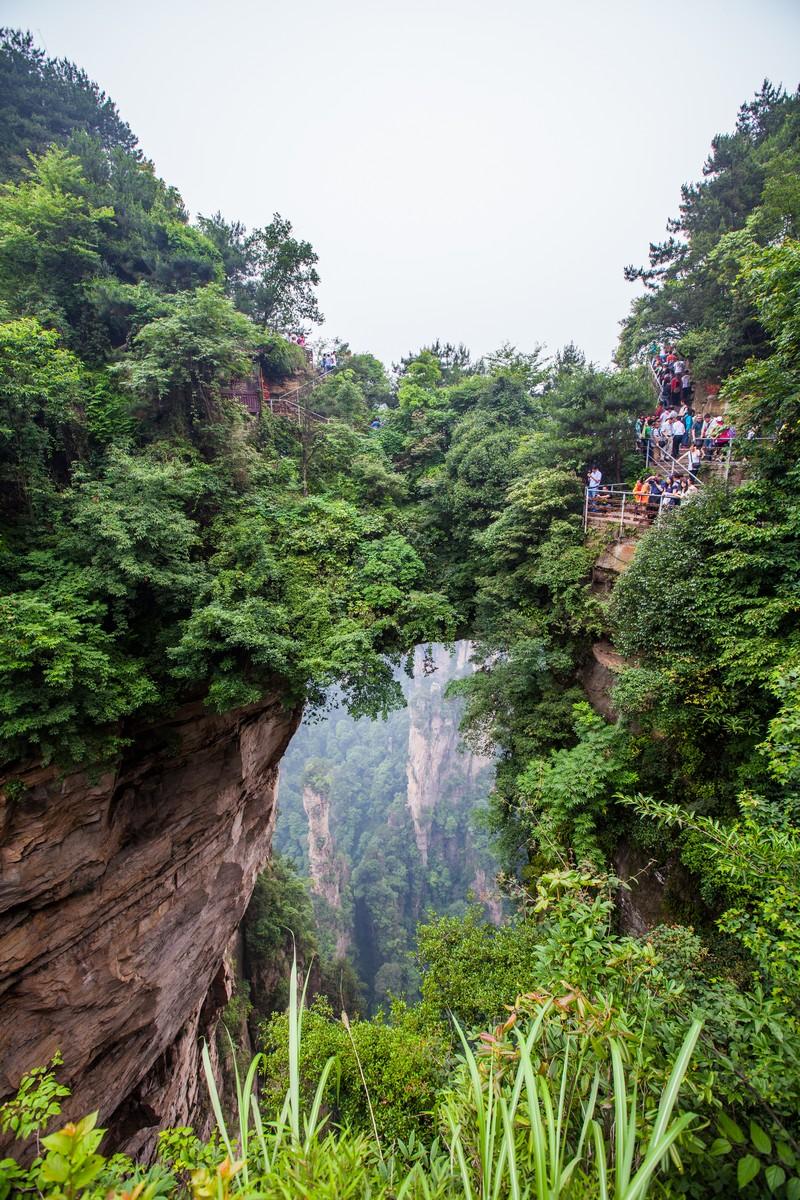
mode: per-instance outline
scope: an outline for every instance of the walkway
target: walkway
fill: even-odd
[[[285,392],[275,393],[271,390],[260,368],[244,380],[235,381],[221,393],[224,398],[234,399],[244,405],[251,416],[258,416],[268,409],[274,415],[284,417],[291,420],[301,427],[327,422],[330,418],[306,407],[301,400],[316,388],[328,372],[321,372]]]

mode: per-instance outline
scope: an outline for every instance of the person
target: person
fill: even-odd
[[[641,453],[643,449],[642,436],[643,435],[644,419],[640,414],[636,419],[634,427],[635,442],[636,450]]]
[[[662,381],[660,397],[661,395],[661,401],[665,406],[669,404],[671,393],[671,377],[666,373]]]
[[[663,501],[662,506],[666,508],[672,508],[678,505],[680,501],[680,485],[676,476],[671,475],[663,489]]]
[[[643,515],[645,510],[649,493],[649,487],[641,478],[637,478],[633,490],[633,496],[636,510],[639,515]]]
[[[671,378],[670,387],[671,401],[676,410],[679,405],[681,389],[681,381],[679,376],[675,375]]]
[[[706,458],[714,458],[716,450],[716,440],[724,423],[721,418],[717,416],[710,416],[704,430],[704,436],[705,454]]]
[[[690,449],[688,461],[689,469],[693,475],[699,470],[703,457],[701,445],[696,442]]]
[[[715,445],[721,451],[729,450],[732,442],[735,437],[735,429],[733,425],[725,421],[716,438]]]
[[[600,512],[608,511],[611,506],[612,494],[608,485],[604,484],[599,488],[596,499],[596,507]]]
[[[687,447],[693,443],[693,434],[694,416],[692,410],[686,406],[683,416],[683,420],[685,431],[682,441],[682,446]]]
[[[655,475],[651,475],[646,482],[648,489],[648,517],[652,522],[659,510],[662,492],[662,486],[660,480]]]
[[[671,424],[671,429],[672,447],[671,452],[673,459],[677,459],[680,453],[681,444],[686,432],[683,420],[676,414]]]
[[[590,470],[587,477],[589,508],[594,511],[595,507],[595,501],[602,479],[602,473],[599,468],[595,465]]]
[[[682,398],[684,403],[688,405],[690,400],[691,388],[691,376],[687,369],[685,369],[682,375]]]
[[[673,373],[680,381],[686,369],[685,361],[677,357],[673,365]]]

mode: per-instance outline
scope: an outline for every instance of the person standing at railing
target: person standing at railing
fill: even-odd
[[[660,480],[654,475],[652,475],[645,481],[648,488],[647,508],[648,516],[653,521],[659,510],[662,493],[662,486]]]
[[[723,424],[722,418],[715,416],[710,416],[704,430],[704,436],[705,458],[710,459],[715,456],[716,448],[716,440],[719,434]]]
[[[682,442],[686,432],[683,420],[676,414],[671,423],[671,431],[672,445],[671,452],[673,459],[677,459],[679,455]]]
[[[717,448],[723,452],[729,448],[735,436],[735,428],[732,424],[724,423],[720,430],[715,443]]]
[[[642,514],[646,506],[649,494],[649,486],[639,477],[635,483],[633,490],[633,495],[637,513]]]
[[[636,420],[634,426],[635,445],[637,452],[644,453],[644,436],[645,418],[643,415],[639,415]]]
[[[590,510],[595,511],[595,502],[602,479],[602,472],[595,464],[589,472],[587,478],[588,503]]]
[[[682,416],[684,427],[684,433],[681,444],[685,448],[689,447],[692,443],[693,439],[693,434],[694,416],[692,410],[684,405],[684,410]]]

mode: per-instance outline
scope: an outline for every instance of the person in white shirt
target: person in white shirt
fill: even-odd
[[[685,428],[683,420],[676,416],[671,424],[672,448],[672,456],[675,460],[678,458],[682,441],[685,434]]]
[[[718,416],[713,416],[708,422],[705,428],[704,435],[706,458],[713,458],[716,451],[715,441],[723,426],[723,420]]]
[[[598,467],[594,466],[589,472],[587,477],[589,505],[591,509],[595,507],[595,501],[602,478],[602,473]]]

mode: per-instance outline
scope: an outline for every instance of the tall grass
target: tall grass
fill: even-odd
[[[545,1004],[524,1032],[514,1026],[515,1058],[512,1071],[499,1071],[493,1058],[480,1061],[461,1026],[455,1024],[461,1046],[462,1078],[440,1099],[439,1112],[443,1141],[434,1138],[430,1146],[397,1143],[390,1149],[382,1147],[363,1070],[361,1074],[372,1119],[372,1137],[327,1129],[327,1116],[322,1114],[323,1097],[336,1060],[329,1058],[319,1076],[309,1108],[304,1110],[301,1071],[302,1026],[308,976],[300,993],[296,960],[291,971],[288,1017],[288,1083],[284,1101],[275,1119],[265,1124],[256,1097],[257,1075],[264,1056],[256,1054],[242,1082],[234,1056],[237,1134],[235,1143],[227,1127],[206,1046],[202,1058],[212,1108],[232,1170],[232,1186],[240,1192],[261,1192],[273,1185],[279,1195],[367,1195],[405,1200],[551,1200],[569,1196],[574,1184],[584,1196],[592,1186],[599,1200],[644,1200],[659,1166],[667,1165],[671,1149],[693,1119],[692,1113],[673,1118],[677,1098],[701,1029],[699,1021],[690,1027],[661,1096],[655,1121],[646,1141],[642,1139],[637,1082],[627,1080],[621,1043],[610,1038],[612,1134],[609,1139],[597,1114],[601,1083],[600,1066],[596,1066],[588,1083],[585,1042],[567,1036],[560,1064],[536,1053],[551,1006]],[[317,1194],[312,1177],[325,1176],[326,1187]],[[578,1081],[586,1081],[582,1097]]]

